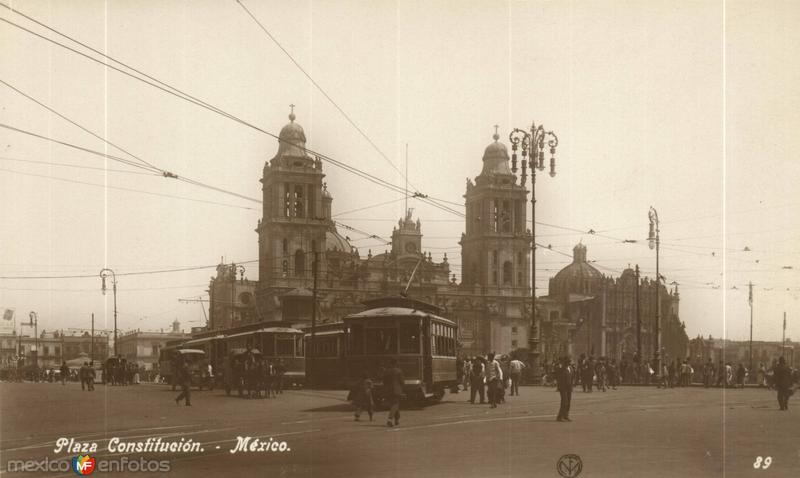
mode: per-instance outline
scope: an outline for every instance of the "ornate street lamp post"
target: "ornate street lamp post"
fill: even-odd
[[[545,167],[544,163],[545,147],[549,147],[550,156],[550,177],[555,177],[555,153],[558,143],[558,139],[554,132],[546,130],[542,125],[537,125],[533,121],[529,130],[515,128],[509,135],[509,140],[512,146],[512,172],[516,174],[517,170],[517,150],[521,148],[521,166],[520,185],[525,187],[528,176],[526,171],[530,166],[531,192],[531,326],[529,337],[529,348],[531,352],[533,374],[538,376],[538,358],[540,354],[539,346],[540,340],[538,319],[536,311],[536,233],[535,209],[536,201],[535,192],[536,174],[537,170],[544,171]]]
[[[100,276],[102,280],[102,292],[105,296],[106,290],[106,278],[110,276],[111,277],[114,300],[114,356],[118,356],[117,333],[117,283],[114,271],[108,268],[105,268],[100,271]]]
[[[661,343],[661,311],[660,288],[659,253],[660,247],[660,238],[659,219],[656,209],[651,206],[648,213],[649,219],[649,249],[656,249],[656,300],[655,333],[655,345],[654,364],[656,368],[656,377],[661,375],[660,361]]]
[[[237,272],[239,273],[242,281],[243,281],[243,276],[246,269],[243,265],[232,263],[231,266],[231,303],[230,307],[231,315],[231,328],[235,319],[235,288],[236,276]]]
[[[34,370],[38,372],[38,355],[39,351],[38,336],[38,313],[32,310],[29,314],[30,323],[25,325],[34,328],[34,338],[35,356],[33,353],[32,355],[34,359]]]

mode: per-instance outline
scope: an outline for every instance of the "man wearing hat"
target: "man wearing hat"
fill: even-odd
[[[774,381],[777,392],[777,396],[779,404],[780,410],[788,410],[788,400],[793,392],[792,387],[792,377],[790,368],[785,364],[785,359],[782,355],[779,359],[779,363],[774,367]]]
[[[568,357],[562,357],[561,362],[556,371],[556,376],[557,388],[560,394],[561,399],[559,412],[557,417],[557,421],[571,421],[569,417],[573,384],[574,371]]]

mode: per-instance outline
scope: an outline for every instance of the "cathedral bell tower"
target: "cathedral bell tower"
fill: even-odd
[[[499,141],[499,136],[495,130],[494,141],[484,149],[482,172],[472,181],[468,178],[465,197],[466,207],[466,230],[460,242],[462,249],[462,284],[468,287],[479,286],[487,293],[507,294],[516,295],[530,295],[530,261],[531,235],[526,225],[527,190],[519,184],[509,168],[509,157],[506,146]]]
[[[256,231],[259,237],[259,285],[257,293],[258,309],[262,317],[277,306],[279,294],[287,290],[311,287],[313,282],[312,267],[315,251],[324,253],[326,234],[331,224],[330,211],[330,196],[323,186],[322,162],[317,158],[310,157],[305,150],[306,138],[303,128],[295,121],[294,104],[288,122],[279,133],[279,147],[276,155],[264,165],[262,182],[263,200],[263,212]],[[320,255],[319,274],[323,273],[325,262]]]

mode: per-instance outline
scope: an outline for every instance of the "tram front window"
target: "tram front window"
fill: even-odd
[[[290,337],[291,338],[276,338],[276,355],[281,356],[294,356],[294,339]]]
[[[419,329],[418,324],[410,323],[408,324],[400,324],[399,329],[399,353],[404,354],[420,354]]]
[[[366,335],[367,354],[393,354],[397,353],[397,330],[393,328],[381,328],[369,329],[368,327]]]

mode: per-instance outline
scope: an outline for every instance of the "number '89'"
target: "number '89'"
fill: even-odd
[[[753,464],[754,469],[759,469],[766,470],[770,466],[772,462],[772,458],[769,456],[763,458],[760,456],[758,456]]]

